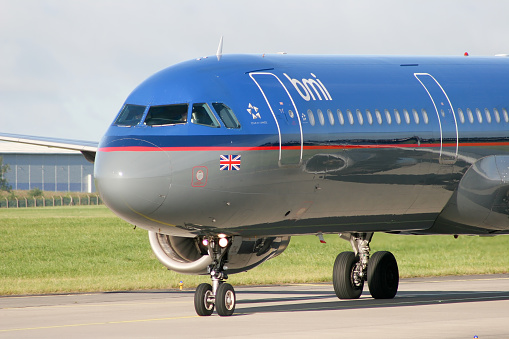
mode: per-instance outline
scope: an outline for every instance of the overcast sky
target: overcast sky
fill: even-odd
[[[188,59],[215,54],[220,37],[224,36],[224,53],[271,53],[283,51],[293,54],[395,54],[418,55],[462,55],[466,50],[472,55],[490,55],[509,52],[509,1],[429,0],[420,1],[404,0],[326,0],[298,1],[258,0],[254,1],[226,0],[203,1],[149,0],[136,1],[130,0],[0,0],[0,132],[35,135],[98,141],[114,118],[129,93],[143,80],[159,70]]]

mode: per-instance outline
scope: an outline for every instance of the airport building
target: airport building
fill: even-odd
[[[30,190],[36,188],[46,191],[73,192],[82,192],[91,193],[95,192],[95,187],[93,177],[93,164],[87,161],[80,152],[63,150],[59,149],[5,142],[0,142],[0,155],[3,159],[3,164],[9,164],[10,170],[3,175],[13,190]]]

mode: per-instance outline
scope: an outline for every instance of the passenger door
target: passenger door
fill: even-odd
[[[267,106],[271,113],[277,126],[279,135],[279,166],[300,165],[303,153],[303,139],[302,126],[299,112],[295,104],[293,99],[285,86],[277,76],[271,73],[263,72],[249,73],[251,78],[259,88]]]
[[[414,73],[414,75],[424,88],[425,89],[433,104],[437,115],[440,129],[440,155],[439,160],[441,164],[453,164],[456,162],[458,154],[458,128],[455,113],[451,103],[445,91],[438,81],[431,75],[427,73]],[[443,148],[448,146],[448,151]]]

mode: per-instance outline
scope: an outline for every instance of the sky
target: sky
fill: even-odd
[[[115,117],[129,93],[140,83],[154,73],[179,62],[216,53],[220,37],[224,36],[223,54],[238,53],[338,54],[431,55],[491,55],[509,52],[509,0],[423,0],[355,0],[351,1],[331,0],[268,0],[246,1],[239,0],[189,1],[165,0],[0,0],[0,132],[93,141],[98,142]]]

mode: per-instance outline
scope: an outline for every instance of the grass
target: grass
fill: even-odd
[[[177,288],[179,281],[184,281],[184,287],[189,288],[210,279],[206,276],[183,275],[168,270],[159,263],[151,251],[146,230],[137,229],[116,217],[105,206],[84,206],[80,207],[0,209],[0,295],[151,289]],[[396,256],[402,277],[503,273],[509,272],[509,258],[506,254],[509,242],[509,236],[500,236],[491,238],[469,237],[465,236],[455,239],[451,236],[402,236],[376,233],[371,244],[373,254],[376,250],[389,250]],[[293,237],[287,250],[279,256],[246,273],[231,275],[229,281],[234,285],[315,282],[331,282],[332,265],[338,252],[351,250],[350,245],[336,235],[325,235],[326,244],[321,244],[316,236]]]

